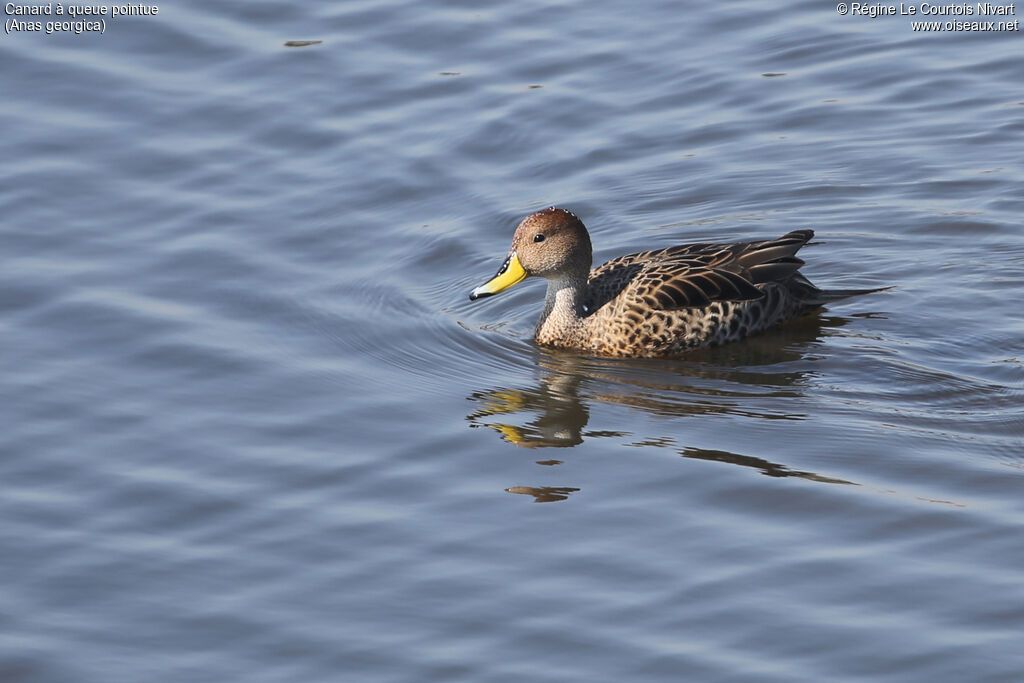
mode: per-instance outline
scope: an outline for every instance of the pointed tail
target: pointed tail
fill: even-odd
[[[862,289],[840,289],[822,290],[809,281],[802,273],[795,273],[790,279],[788,284],[792,291],[801,302],[811,307],[820,306],[850,297],[873,293],[892,289],[892,286]]]
[[[812,305],[822,305],[855,296],[885,291],[893,288],[893,285],[884,287],[863,289],[844,289],[818,290],[814,292],[808,293],[805,302]]]

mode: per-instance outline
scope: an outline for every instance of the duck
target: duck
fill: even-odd
[[[470,292],[471,302],[495,295],[532,276],[547,279],[547,290],[534,338],[538,345],[596,356],[627,358],[675,358],[691,350],[734,342],[820,309],[829,302],[882,289],[821,290],[798,271],[805,263],[795,254],[814,237],[813,229],[797,229],[775,239],[726,243],[692,243],[621,256],[592,269],[593,251],[589,232],[580,218],[569,210],[552,206],[529,215],[517,225],[510,250],[495,276]]]

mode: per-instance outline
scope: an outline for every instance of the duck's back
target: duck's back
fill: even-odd
[[[699,346],[711,346],[733,341],[774,326],[815,309],[824,303],[819,290],[797,271],[805,263],[794,254],[814,236],[811,230],[796,230],[774,240],[725,244],[705,243],[677,246],[618,257],[592,270],[588,281],[585,327],[592,351],[605,356],[671,356]]]

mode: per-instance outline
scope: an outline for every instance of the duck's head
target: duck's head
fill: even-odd
[[[589,235],[584,225],[576,215],[564,209],[552,207],[527,216],[518,226],[514,235],[510,252],[498,272],[493,278],[470,293],[470,301],[499,293],[532,275],[552,279],[569,276],[586,282],[592,259],[592,248]]]

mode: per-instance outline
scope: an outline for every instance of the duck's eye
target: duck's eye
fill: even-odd
[[[545,239],[545,235],[543,234],[536,234],[533,241],[536,243],[543,242]]]

